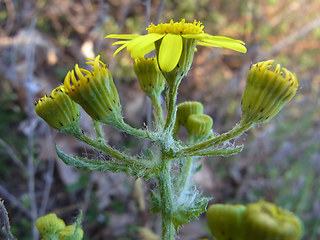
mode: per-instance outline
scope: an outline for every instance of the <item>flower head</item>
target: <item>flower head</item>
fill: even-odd
[[[203,135],[205,135],[209,133],[212,128],[213,124],[213,120],[212,119],[209,115],[203,114],[193,114],[188,117],[186,125],[186,128],[190,134]]]
[[[257,123],[263,123],[268,121],[272,118],[282,109],[284,105],[292,99],[296,93],[298,86],[298,81],[297,76],[284,68],[281,68],[279,63],[274,71],[270,70],[273,60],[266,61],[260,62],[252,66],[247,77],[246,87],[243,94],[241,103],[242,113],[242,122],[246,123],[250,122]]]
[[[297,240],[301,238],[303,230],[302,224],[299,219],[292,213],[286,210],[284,210],[269,202],[259,201],[261,202],[252,203],[247,205],[247,209],[243,215],[244,220],[245,224],[243,228],[245,233],[244,239],[249,240],[257,240],[255,239],[264,240],[274,239],[289,240]]]
[[[77,229],[74,225],[69,225],[65,227],[65,229],[59,232],[59,240],[79,240],[83,239],[84,231],[80,228]]]
[[[66,225],[65,225],[64,221],[56,216],[56,214],[52,213],[51,213],[37,219],[35,225],[38,230],[43,237],[48,237],[48,235],[56,235],[56,234],[64,229]]]
[[[140,59],[135,59],[134,68],[134,70],[138,78],[141,89],[145,92],[147,96],[151,98],[154,97],[159,97],[159,96],[164,89],[165,87],[165,79],[159,69],[155,58],[138,58]]]
[[[77,124],[80,118],[79,106],[75,102],[71,100],[65,92],[64,86],[60,86],[53,90],[50,96],[46,95],[35,102],[35,110],[36,114],[46,121],[50,126],[58,130],[64,131],[70,126]]]
[[[218,240],[230,240],[228,239],[237,240],[243,240],[242,236],[243,234],[243,223],[242,218],[243,214],[246,209],[246,207],[242,205],[218,204],[213,204],[208,208],[207,215],[207,220],[209,228],[214,237]]]
[[[197,45],[226,48],[245,53],[246,49],[242,41],[220,36],[214,36],[204,33],[203,28],[204,28],[201,22],[194,21],[193,23],[186,23],[184,18],[179,22],[175,22],[172,20],[168,23],[162,23],[157,25],[151,24],[147,27],[148,34],[146,35],[111,34],[105,37],[108,38],[125,39],[114,43],[121,46],[115,51],[114,56],[120,51],[125,48],[130,52],[132,58],[137,58],[142,57],[156,48],[158,63],[161,70],[167,72],[171,72],[178,65],[183,65],[184,71],[189,70],[193,57],[193,53]],[[180,63],[179,61],[183,55],[187,55],[187,59]],[[185,54],[183,53],[188,50],[191,54]]]
[[[104,122],[108,124],[110,120],[117,118],[121,118],[121,107],[118,93],[110,72],[104,63],[99,60],[100,56],[98,56],[94,59],[86,59],[90,61],[85,63],[93,66],[93,70],[89,71],[81,68],[77,65],[75,66],[75,70],[69,71],[64,81],[64,85],[68,96],[80,105],[93,119]]]

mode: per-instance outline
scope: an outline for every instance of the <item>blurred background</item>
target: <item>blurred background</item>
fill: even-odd
[[[243,54],[228,50],[199,47],[191,70],[180,86],[178,102],[189,100],[201,101],[205,107],[205,113],[213,117],[215,132],[221,133],[230,129],[239,121],[241,116],[240,101],[247,73],[251,64],[262,60],[273,59],[298,75],[300,86],[296,97],[270,122],[251,130],[239,139],[237,143],[245,143],[244,151],[235,156],[225,158],[219,157],[203,159],[203,169],[193,178],[202,191],[213,199],[211,203],[247,203],[264,199],[275,203],[296,213],[303,220],[305,227],[305,240],[315,240],[320,239],[320,78],[320,1],[314,0],[246,0],[186,0],[182,1],[146,0],[0,0],[0,195],[8,210],[13,234],[19,239],[39,239],[33,223],[36,218],[50,212],[54,212],[68,223],[72,222],[79,209],[83,210],[85,239],[138,239],[138,228],[144,226],[159,234],[161,229],[159,217],[150,213],[149,193],[147,189],[154,187],[154,182],[141,182],[122,174],[115,174],[108,172],[84,172],[65,165],[57,157],[54,150],[55,143],[67,153],[99,158],[106,158],[98,152],[70,137],[52,129],[34,113],[34,101],[62,83],[67,72],[77,63],[84,67],[85,58],[101,55],[113,74],[120,96],[126,121],[139,128],[150,120],[151,107],[141,90],[132,70],[132,60],[125,50],[113,58],[113,40],[107,40],[103,37],[111,33],[127,33],[144,34],[146,26],[150,23],[166,22],[172,19],[179,21],[183,18],[192,23],[195,18],[203,23],[205,32],[214,35],[226,36],[245,41],[249,53]],[[106,138],[111,145],[126,151],[139,153],[148,145],[106,126]],[[211,239],[205,224],[205,215],[179,229],[180,239],[192,240],[207,237]],[[90,134],[93,129],[89,118],[83,113],[81,123],[85,132]]]

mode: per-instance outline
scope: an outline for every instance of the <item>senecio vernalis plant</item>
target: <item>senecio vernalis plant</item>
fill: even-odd
[[[180,82],[190,69],[197,46],[204,46],[225,48],[245,53],[246,49],[242,41],[220,36],[213,36],[204,32],[201,22],[186,23],[184,19],[177,23],[171,20],[170,23],[152,24],[148,26],[146,35],[134,35],[110,34],[106,38],[120,39],[113,45],[120,45],[113,55],[126,48],[134,60],[133,66],[143,92],[152,100],[154,120],[153,124],[142,129],[134,128],[125,122],[121,113],[122,109],[117,90],[110,72],[99,56],[87,59],[86,64],[92,66],[92,71],[77,66],[65,76],[64,84],[53,90],[50,96],[45,96],[37,101],[35,107],[36,113],[52,127],[62,132],[70,135],[110,156],[111,160],[90,159],[66,154],[56,147],[57,154],[63,162],[82,170],[124,172],[137,178],[154,179],[157,187],[151,191],[152,211],[161,213],[162,225],[162,240],[173,240],[179,227],[206,211],[209,199],[198,191],[192,180],[192,175],[200,169],[199,156],[225,156],[238,153],[243,149],[243,145],[237,146],[229,142],[254,126],[271,120],[296,93],[298,86],[297,76],[279,65],[272,69],[273,60],[260,62],[252,65],[247,77],[246,85],[241,101],[242,117],[239,123],[231,130],[220,135],[212,130],[213,119],[203,112],[203,106],[200,102],[190,101],[177,104],[177,93]],[[214,237],[219,240],[249,240],[253,239],[294,240],[301,238],[302,226],[298,217],[269,203],[259,202],[248,206],[214,205],[209,208],[208,223]],[[101,124],[107,124],[127,134],[151,141],[148,150],[135,156],[122,152],[112,147],[106,142]],[[79,105],[91,117],[97,137],[89,137],[81,129],[79,125],[80,114]],[[187,129],[188,137],[184,142],[178,137],[181,126]],[[165,89],[165,107],[160,104],[160,96]],[[143,57],[155,49],[155,58]]]

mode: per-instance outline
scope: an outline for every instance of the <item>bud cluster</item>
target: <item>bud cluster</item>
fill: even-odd
[[[37,219],[36,223],[35,223],[37,228],[43,239],[44,240],[81,240],[83,237],[83,231],[77,224],[71,225],[66,226],[65,222],[61,219],[57,217],[55,213],[51,213]]]

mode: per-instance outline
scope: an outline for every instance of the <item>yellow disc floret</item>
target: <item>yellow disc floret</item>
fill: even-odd
[[[151,33],[168,34],[166,33],[177,34],[199,34],[204,33],[203,29],[204,27],[200,21],[198,23],[195,19],[193,23],[186,23],[184,18],[179,22],[175,22],[172,20],[168,23],[161,23],[157,25],[151,24],[145,29],[148,30],[149,35]]]

